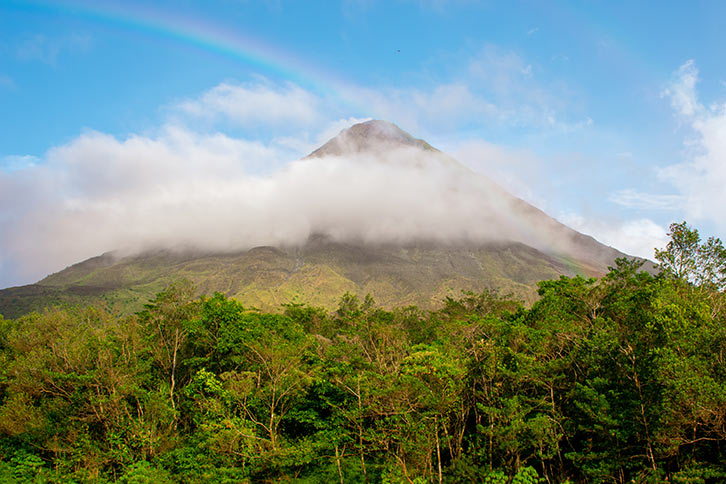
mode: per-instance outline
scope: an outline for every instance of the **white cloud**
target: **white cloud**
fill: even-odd
[[[259,143],[230,138],[221,134],[201,135],[170,125],[156,137],[132,136],[122,141],[100,132],[88,132],[65,145],[50,150],[43,161],[12,172],[0,171],[0,253],[24,265],[25,277],[38,277],[71,263],[108,250],[163,239],[163,234],[172,232],[186,223],[188,231],[198,230],[196,220],[203,220],[205,212],[212,218],[233,208],[220,203],[231,182],[244,178],[259,165],[279,162],[279,151]],[[239,198],[253,196],[240,184]]]
[[[208,119],[222,118],[243,126],[260,125],[279,125],[292,123],[298,126],[320,121],[320,98],[292,83],[280,85],[262,81],[257,83],[241,84],[223,83],[209,90],[196,99],[181,102],[176,108],[186,115]]]
[[[715,104],[706,108],[699,100],[696,90],[698,74],[694,61],[689,60],[680,67],[676,74],[676,78],[662,94],[669,98],[679,120],[690,132],[685,142],[685,162],[665,167],[660,173],[660,177],[674,185],[685,199],[685,209],[690,220],[706,220],[712,222],[721,230],[726,230],[726,167],[726,104]]]
[[[678,114],[687,117],[691,117],[704,109],[698,101],[695,89],[698,80],[698,71],[695,65],[695,61],[692,59],[684,63],[677,72],[677,78],[670,86],[663,91],[662,95],[670,98],[672,106]]]
[[[579,214],[570,212],[561,214],[558,218],[561,222],[581,232],[592,236],[602,243],[616,248],[629,255],[633,255],[654,260],[654,248],[663,249],[668,241],[667,230],[648,218],[643,218],[631,220],[608,220],[602,217],[586,217]]]

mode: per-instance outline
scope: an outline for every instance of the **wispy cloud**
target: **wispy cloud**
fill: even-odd
[[[547,202],[538,189],[546,178],[546,161],[527,149],[508,147],[481,140],[470,140],[459,145],[453,153],[455,158],[479,173],[485,174],[509,192],[541,208],[545,207]]]
[[[43,35],[37,34],[21,43],[17,48],[16,52],[19,59],[27,61],[37,60],[50,65],[55,65],[60,48],[60,43],[50,40]]]
[[[196,97],[178,102],[170,110],[182,122],[194,119],[211,123],[226,122],[247,128],[263,126],[289,132],[315,126],[319,128],[346,115],[341,110],[341,100],[359,108],[366,117],[393,120],[410,130],[419,132],[424,127],[428,133],[450,133],[473,125],[484,127],[491,125],[535,129],[563,134],[585,129],[593,124],[593,119],[580,112],[573,115],[571,93],[563,91],[561,83],[551,84],[537,78],[538,67],[515,52],[492,45],[486,45],[466,61],[456,74],[424,85],[364,87],[352,83],[341,87],[335,97],[314,93],[292,83],[275,83],[263,78],[244,83],[224,82]]]
[[[185,115],[213,120],[220,117],[240,125],[246,126],[263,124],[268,125],[292,124],[298,126],[320,121],[320,98],[292,83],[277,84],[261,79],[257,82],[244,84],[222,83],[207,91],[197,98],[180,102],[175,108]]]
[[[699,99],[696,89],[698,81],[698,72],[694,60],[689,60],[682,65],[675,74],[673,80],[662,94],[670,100],[678,120],[688,133],[685,142],[685,161],[667,167],[660,171],[659,176],[677,188],[685,201],[684,205],[689,219],[707,220],[715,224],[721,230],[726,230],[726,192],[724,188],[726,184],[726,104],[714,104],[706,107]]]
[[[654,259],[654,248],[663,249],[667,243],[668,239],[666,230],[658,224],[648,218],[644,218],[625,220],[610,219],[602,216],[584,216],[578,213],[569,212],[560,214],[558,219],[565,224],[581,232],[592,236],[601,242],[616,248],[630,255],[634,255],[652,260]]]
[[[686,118],[691,118],[696,115],[703,112],[703,107],[698,101],[695,87],[698,81],[698,71],[695,65],[695,61],[692,59],[681,65],[676,74],[676,77],[667,88],[663,90],[661,95],[670,99],[672,107],[675,109],[676,113]]]
[[[515,125],[560,130],[566,132],[584,128],[592,124],[592,120],[586,115],[577,112],[576,103],[572,100],[577,97],[560,82],[552,83],[538,77],[539,68],[516,52],[493,45],[486,45],[469,63],[470,84],[477,86],[477,92],[489,97],[499,110],[505,120]]]
[[[9,172],[31,168],[36,166],[41,161],[38,157],[30,155],[8,155],[0,158],[0,171],[4,171]]]
[[[425,127],[430,132],[454,132],[464,127],[477,126],[484,129],[491,126],[538,129],[542,134],[550,133],[565,134],[585,129],[593,124],[593,120],[581,111],[572,100],[572,92],[567,92],[561,83],[550,83],[538,78],[538,67],[514,51],[487,44],[465,63],[464,72],[458,71],[456,75],[425,87],[417,86],[382,87],[374,89],[349,86],[343,94],[357,103],[366,106],[371,117],[393,120],[413,130]]]
[[[376,89],[349,87],[346,95],[366,105],[371,117],[395,121],[411,130],[418,131],[423,125],[433,130],[450,131],[463,124],[476,120],[483,122],[497,119],[501,114],[498,107],[484,97],[474,93],[467,84],[460,83],[434,85],[429,89],[410,88]]]
[[[58,57],[62,51],[84,51],[89,49],[91,45],[91,37],[83,34],[74,34],[59,38],[51,38],[41,34],[36,34],[22,41],[16,48],[16,55],[20,60],[27,61],[38,61],[53,66],[57,64]]]
[[[415,5],[422,9],[433,10],[439,12],[446,12],[446,9],[454,5],[462,5],[476,2],[479,0],[405,0],[406,3]],[[344,0],[342,4],[345,12],[354,11],[368,8],[372,5],[378,3],[385,3],[378,0]]]
[[[0,74],[0,89],[15,89],[16,85],[13,79],[9,76]]]
[[[631,189],[623,189],[612,194],[608,199],[612,202],[625,207],[647,210],[664,210],[673,211],[678,210],[682,207],[685,200],[683,196],[679,195],[668,195],[644,193]]]

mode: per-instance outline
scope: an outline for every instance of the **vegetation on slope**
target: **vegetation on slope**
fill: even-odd
[[[175,283],[152,299],[140,313],[120,318],[101,308],[54,310],[0,322],[0,482],[186,483],[247,482],[448,482],[452,483],[613,482],[723,482],[726,478],[726,296],[726,253],[718,239],[701,242],[696,232],[681,224],[672,226],[673,241],[659,256],[664,271],[656,277],[640,270],[637,263],[622,260],[602,279],[565,278],[539,283],[540,298],[530,309],[489,292],[446,299],[443,309],[427,312],[411,306],[384,311],[371,299],[345,295],[334,312],[299,304],[288,304],[283,314],[263,314],[223,295],[197,298],[189,283]]]
[[[125,314],[140,311],[145,303],[175,280],[187,279],[193,282],[199,294],[220,292],[245,304],[269,312],[279,312],[281,304],[293,302],[334,309],[342,294],[350,292],[362,297],[369,293],[385,308],[414,304],[426,309],[439,308],[444,297],[458,295],[463,290],[503,289],[530,303],[536,299],[536,283],[541,280],[576,274],[580,267],[521,244],[451,245],[374,246],[340,243],[318,238],[302,247],[282,249],[259,247],[245,252],[228,254],[178,253],[159,251],[121,258],[106,255],[87,260],[50,276],[34,285],[0,290],[0,312],[7,317],[18,317],[29,312],[64,303],[104,304]],[[593,275],[592,270],[579,275]]]

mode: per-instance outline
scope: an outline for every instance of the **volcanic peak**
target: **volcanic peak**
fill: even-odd
[[[334,138],[310,154],[305,158],[314,158],[328,156],[339,156],[350,154],[400,147],[412,147],[434,152],[440,152],[425,141],[414,137],[394,124],[384,120],[372,120],[356,124],[342,131]]]

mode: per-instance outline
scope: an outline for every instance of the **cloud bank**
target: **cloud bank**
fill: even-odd
[[[202,135],[169,125],[155,137],[132,136],[122,141],[103,133],[89,132],[49,152],[44,163],[11,172],[0,172],[0,202],[5,207],[24,199],[21,210],[2,212],[0,242],[8,259],[22,262],[21,273],[40,277],[53,270],[114,249],[128,253],[152,248],[195,249],[214,251],[235,251],[262,245],[292,245],[304,243],[311,234],[322,233],[339,240],[357,240],[380,243],[419,240],[495,240],[516,237],[519,229],[511,220],[509,201],[495,185],[443,155],[409,148],[292,161],[266,176],[250,174],[250,167],[267,161],[277,164],[275,147],[219,135]]]

